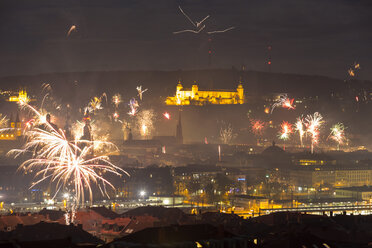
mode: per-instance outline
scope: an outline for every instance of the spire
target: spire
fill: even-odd
[[[16,118],[15,122],[18,123],[20,122],[19,113],[17,112]]]
[[[68,140],[70,140],[72,137],[71,128],[70,121],[70,117],[68,113],[66,117],[66,122],[64,127],[65,131],[65,135]]]
[[[178,123],[176,129],[176,139],[178,144],[183,144],[183,138],[182,129],[181,116],[181,112],[179,112],[179,118]]]
[[[8,121],[9,125],[10,128],[14,127],[13,114],[12,112],[9,119],[9,123]]]

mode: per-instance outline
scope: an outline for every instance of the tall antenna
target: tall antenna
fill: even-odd
[[[208,37],[208,66],[210,67],[212,64],[212,38],[210,37]]]
[[[267,71],[270,72],[271,72],[272,63],[272,59],[271,55],[272,47],[273,46],[269,45],[267,47],[267,59],[266,63]]]

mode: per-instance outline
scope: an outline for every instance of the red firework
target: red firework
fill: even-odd
[[[287,98],[286,97],[285,101],[283,101],[282,107],[284,108],[291,109],[295,109],[294,105],[293,107],[294,98],[291,99]]]
[[[263,131],[265,127],[265,123],[263,121],[259,120],[251,120],[251,126],[252,132],[256,135],[262,135]]]

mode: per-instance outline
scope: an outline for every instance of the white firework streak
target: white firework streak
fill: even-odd
[[[302,116],[297,118],[297,121],[295,125],[295,129],[299,134],[301,147],[303,147],[303,137],[305,133],[304,126],[304,121],[302,117]]]
[[[233,133],[233,129],[230,123],[227,127],[221,127],[220,132],[220,140],[225,144],[230,144],[232,140],[236,137],[236,134]]]
[[[205,17],[200,21],[199,22],[197,21],[194,22],[183,10],[179,5],[179,9],[183,15],[187,18],[196,29],[187,29],[179,31],[173,32],[173,34],[179,34],[189,32],[197,34],[204,30],[206,26],[202,23],[207,20],[210,16],[208,15]],[[227,32],[235,28],[236,27],[230,27],[223,30],[207,31],[206,33],[210,35],[212,34],[223,33]]]
[[[142,90],[142,85],[138,86],[136,88],[138,92],[138,95],[141,101],[142,101],[143,93],[147,91],[149,89],[146,89]]]
[[[206,32],[208,33],[206,34],[210,34],[223,33],[227,32],[233,29],[235,29],[235,27],[230,27],[223,30],[219,30]]]
[[[178,31],[172,33],[174,34],[178,34],[188,32],[195,33],[197,34],[201,32],[205,27],[205,25],[204,25],[199,29],[197,30],[193,30],[189,29]]]
[[[95,146],[100,145],[107,148],[107,153],[117,149],[115,145],[109,142],[101,141],[96,141],[76,140],[72,142],[67,140],[62,130],[56,130],[50,123],[45,122],[42,128],[32,128],[24,133],[28,140],[23,148],[11,150],[8,154],[16,157],[22,154],[28,153],[32,153],[32,158],[23,162],[19,168],[26,171],[37,171],[35,177],[36,181],[33,182],[31,188],[40,183],[49,179],[56,184],[56,194],[64,186],[68,186],[69,183],[73,183],[77,201],[76,204],[85,203],[85,190],[89,191],[89,198],[92,203],[93,200],[92,183],[96,184],[99,188],[102,194],[108,195],[106,189],[106,184],[114,189],[114,186],[101,175],[106,172],[118,175],[122,172],[127,174],[125,171],[111,163],[107,155],[94,156]],[[24,103],[20,106],[26,107],[31,110],[40,118],[40,113],[30,105]],[[103,154],[105,149],[100,149]]]
[[[67,34],[67,37],[69,37],[72,32],[76,30],[76,26],[74,25],[72,25],[69,30]]]
[[[317,112],[316,112],[312,115],[307,115],[307,117],[305,118],[307,130],[305,131],[311,134],[311,153],[313,153],[314,146],[317,142],[318,144],[319,131],[320,127],[323,122],[323,118],[321,114]]]

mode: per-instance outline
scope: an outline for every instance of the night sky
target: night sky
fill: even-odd
[[[272,45],[272,72],[324,75],[339,78],[347,78],[347,68],[356,61],[362,65],[357,78],[372,80],[372,49],[372,1],[350,0],[266,0],[192,0],[188,1],[162,0],[153,1],[149,0],[72,0],[68,1],[52,0],[0,0],[0,76],[45,73],[49,72],[109,70],[167,70],[208,68],[208,55],[209,45],[208,38],[212,38],[211,45],[213,54],[211,68],[239,68],[244,64],[248,70],[269,70],[265,65],[268,56],[267,46]],[[208,37],[205,33],[197,35],[191,33],[175,35],[171,32],[192,27],[177,8],[179,4],[192,19],[200,20],[208,14],[212,16],[206,21],[207,29],[222,29],[234,25],[236,29],[229,32]],[[76,25],[78,30],[69,37],[65,36],[71,25]]]

